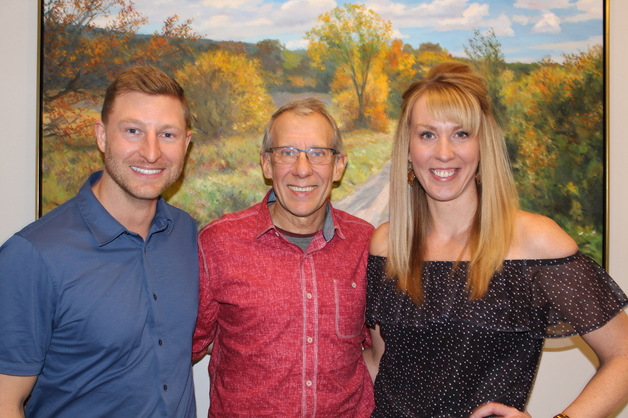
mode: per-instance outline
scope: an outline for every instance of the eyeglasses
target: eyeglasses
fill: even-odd
[[[334,148],[314,147],[304,150],[289,146],[285,146],[283,147],[273,147],[268,149],[268,152],[272,154],[273,160],[275,163],[284,164],[292,164],[296,162],[301,152],[305,153],[309,162],[314,165],[330,164],[333,160],[334,155],[339,153]]]

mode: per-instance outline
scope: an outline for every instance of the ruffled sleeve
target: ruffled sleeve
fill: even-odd
[[[620,312],[628,303],[628,298],[613,279],[596,263],[584,254],[578,252],[573,256],[556,260],[541,260],[528,266],[527,272],[533,284],[533,293],[534,311],[545,325],[544,337],[561,337],[588,333],[602,326]]]
[[[478,300],[469,300],[469,292],[466,287],[467,265],[463,261],[455,271],[452,262],[425,262],[423,277],[426,300],[418,306],[405,294],[396,288],[396,281],[385,278],[385,258],[369,256],[367,308],[367,325],[372,327],[377,323],[400,323],[421,328],[430,324],[454,321],[472,324],[495,331],[508,332],[529,332],[531,338],[562,337],[588,333],[602,326],[621,311],[628,303],[628,298],[608,274],[590,258],[579,252],[572,256],[558,259],[538,260],[506,260],[502,270],[493,277],[486,295]]]

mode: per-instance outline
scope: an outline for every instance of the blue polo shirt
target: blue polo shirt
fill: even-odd
[[[91,189],[102,173],[93,173],[76,196],[17,233],[0,248],[0,373],[24,376],[39,375],[26,408],[26,417],[195,417],[195,408],[191,361],[191,345],[197,312],[198,294],[198,270],[195,223],[189,215],[160,199],[147,239],[129,231],[113,218],[98,201]]]

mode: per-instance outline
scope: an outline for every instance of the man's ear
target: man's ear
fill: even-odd
[[[97,145],[101,152],[105,153],[106,139],[106,130],[103,122],[99,120],[94,123],[94,125],[95,133],[97,141]]]
[[[334,165],[333,181],[335,182],[341,180],[347,163],[347,154],[344,152],[342,152],[338,155],[336,155]]]
[[[267,179],[272,179],[272,165],[270,155],[268,152],[262,152],[260,155],[260,161],[261,163],[264,176]]]
[[[186,134],[186,150],[187,150],[191,141],[192,135],[193,134],[192,130],[188,130]]]

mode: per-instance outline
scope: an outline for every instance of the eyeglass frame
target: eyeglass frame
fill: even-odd
[[[292,146],[282,146],[278,147],[272,147],[268,148],[267,153],[271,154],[271,159],[274,154],[273,151],[277,149],[290,149],[295,150],[299,152],[293,162],[285,163],[275,161],[276,163],[281,164],[293,164],[297,161],[299,157],[301,152],[305,153],[307,159],[311,164],[316,165],[321,165],[328,164],[333,162],[333,160],[327,163],[315,163],[311,161],[308,152],[315,150],[328,150],[332,151],[332,156],[341,154],[340,152],[334,148],[324,147],[311,147],[307,149],[300,149],[296,147]]]

